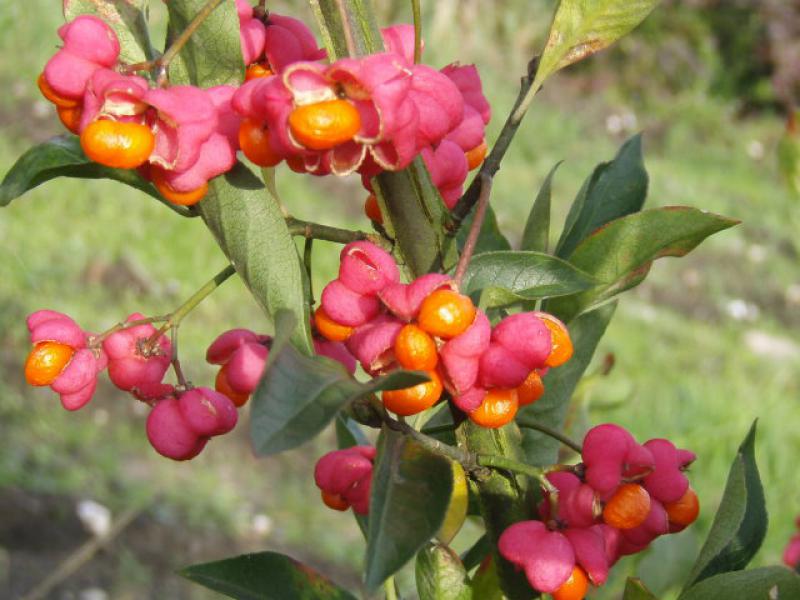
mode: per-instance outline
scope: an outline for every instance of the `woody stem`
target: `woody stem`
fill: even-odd
[[[414,64],[418,64],[421,60],[422,42],[422,30],[420,0],[412,0],[412,9],[414,29]]]

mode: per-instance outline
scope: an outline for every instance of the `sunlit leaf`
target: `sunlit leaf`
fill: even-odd
[[[774,566],[742,571],[729,572],[710,577],[695,585],[680,595],[678,600],[794,600],[800,597],[800,575],[784,567]]]
[[[416,578],[417,591],[420,600],[471,600],[473,596],[466,571],[457,554],[447,546],[436,544],[431,544],[422,549],[417,555],[415,574]]]

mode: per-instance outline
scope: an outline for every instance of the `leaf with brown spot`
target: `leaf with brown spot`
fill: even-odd
[[[639,25],[656,6],[660,0],[561,0],[553,20],[546,45],[542,54],[534,83],[530,93],[534,93],[547,77],[559,70],[585,58],[607,47]]]

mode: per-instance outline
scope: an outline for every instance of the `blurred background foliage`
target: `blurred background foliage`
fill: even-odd
[[[788,106],[796,103],[800,76],[800,7],[784,0],[666,0],[640,28],[612,49],[555,76],[538,97],[496,181],[493,203],[501,226],[515,242],[537,189],[554,163],[566,158],[554,181],[554,223],[561,223],[572,198],[597,162],[610,159],[625,138],[642,130],[651,190],[648,206],[688,204],[741,219],[744,224],[709,241],[687,259],[661,261],[643,286],[626,295],[570,412],[569,432],[577,439],[590,424],[613,420],[631,428],[640,439],[664,436],[699,454],[691,476],[704,508],[696,527],[658,542],[650,553],[620,562],[613,581],[591,598],[617,598],[626,573],[638,573],[661,598],[670,598],[710,524],[734,453],[752,418],[761,417],[757,453],[770,511],[770,531],[755,565],[776,564],[800,507],[795,465],[800,452],[800,283],[797,196],[783,185],[775,159]],[[90,406],[74,415],[62,410],[52,392],[25,387],[20,366],[28,349],[23,317],[40,307],[66,311],[89,329],[102,330],[134,311],[159,314],[172,309],[224,265],[224,258],[199,220],[183,220],[150,199],[114,183],[61,180],[46,184],[0,212],[0,598],[19,598],[103,527],[107,508],[112,521],[126,510],[137,510],[135,520],[110,545],[56,586],[49,598],[82,600],[210,597],[174,576],[177,567],[255,549],[280,549],[310,563],[355,589],[364,546],[352,518],[323,508],[312,480],[313,461],[334,444],[331,432],[299,450],[265,460],[254,459],[248,445],[246,416],[233,435],[213,441],[197,460],[176,464],[158,457],[145,440],[143,407],[104,383]],[[489,140],[498,132],[528,61],[544,41],[555,0],[423,0],[426,61],[439,67],[454,60],[478,63],[494,111]],[[0,174],[5,172],[25,147],[61,132],[51,106],[39,97],[34,80],[56,46],[61,15],[53,1],[31,0],[0,7]],[[243,326],[266,333],[270,326],[238,280],[231,280],[186,320],[180,332],[184,366],[196,384],[211,385],[215,373],[203,360],[206,345],[224,329]],[[359,181],[303,178],[280,168],[279,187],[295,215],[341,226],[368,228]],[[332,244],[316,243],[316,291],[335,274],[339,250]],[[375,2],[381,24],[411,19],[407,1]],[[306,2],[269,2],[272,9],[312,21]],[[163,6],[154,1],[151,18],[157,41],[164,29]],[[469,525],[455,542],[461,548],[474,539],[478,528]]]

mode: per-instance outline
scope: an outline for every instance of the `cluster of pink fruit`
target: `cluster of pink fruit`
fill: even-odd
[[[481,163],[486,153],[485,128],[491,113],[475,66],[449,65],[440,71],[414,62],[414,34],[412,25],[391,26],[382,31],[386,51],[363,57],[342,59],[329,64],[308,27],[297,19],[272,13],[237,0],[243,61],[247,66],[242,87],[226,85],[204,89],[193,86],[164,86],[165,81],[152,82],[132,73],[155,68],[158,64],[128,65],[120,63],[120,43],[113,30],[102,19],[84,14],[58,29],[64,45],[47,63],[38,84],[45,97],[55,104],[64,126],[79,135],[84,152],[92,161],[115,168],[136,169],[154,184],[164,198],[176,204],[191,205],[201,200],[208,192],[208,181],[233,168],[239,149],[258,166],[274,166],[285,160],[292,170],[316,175],[361,173],[365,188],[372,190],[370,179],[381,172],[403,169],[421,154],[447,206],[453,207],[460,196],[468,171]],[[381,220],[371,195],[372,219]]]
[[[147,438],[158,453],[175,460],[188,460],[198,455],[210,438],[227,433],[235,427],[238,416],[237,409],[247,402],[263,373],[271,339],[244,329],[235,329],[221,334],[208,348],[207,359],[210,364],[221,365],[214,390],[182,383],[176,386],[162,382],[173,359],[173,348],[170,339],[141,314],[132,314],[125,322],[100,335],[85,332],[70,316],[53,311],[41,310],[29,315],[27,323],[33,348],[26,359],[25,376],[28,383],[35,386],[47,386],[60,395],[62,404],[68,410],[78,410],[90,401],[96,389],[98,374],[107,369],[109,378],[115,386],[151,406],[146,426]],[[341,362],[352,374],[356,363],[342,344],[317,339],[315,345],[317,353]]]
[[[783,557],[783,561],[789,568],[797,569],[800,565],[800,517],[796,517],[795,524],[798,530],[791,538],[784,551]]]
[[[679,531],[695,521],[699,513],[698,499],[683,471],[696,459],[691,451],[678,449],[667,439],[652,439],[641,445],[623,428],[610,423],[593,427],[585,436],[582,447],[582,464],[575,468],[550,472],[547,476],[548,486],[543,490],[544,498],[538,508],[540,520],[519,522],[506,529],[500,538],[498,549],[506,559],[523,569],[532,587],[542,592],[554,594],[555,598],[583,598],[589,582],[600,586],[606,581],[610,568],[620,557],[642,551],[658,536]],[[569,595],[582,588],[584,593],[576,596]]]
[[[525,312],[506,317],[493,328],[484,312],[475,307],[468,296],[460,294],[456,282],[446,274],[426,274],[407,284],[401,283],[398,267],[390,254],[370,242],[353,242],[341,251],[339,276],[325,287],[314,319],[319,332],[330,340],[344,343],[366,372],[374,376],[400,368],[424,371],[431,380],[410,388],[383,392],[385,407],[398,415],[407,416],[421,412],[438,402],[444,390],[449,391],[455,405],[481,426],[495,428],[514,420],[518,407],[536,401],[544,391],[541,377],[548,368],[562,365],[572,356],[572,346],[566,327],[552,315],[540,312]]]
[[[679,449],[666,439],[652,439],[640,446],[627,430],[611,423],[593,427],[585,436],[582,447],[582,464],[548,472],[542,500],[536,508],[540,519],[515,523],[504,531],[499,540],[498,550],[505,559],[523,569],[532,587],[541,592],[553,594],[556,600],[583,599],[590,583],[600,586],[606,581],[611,567],[623,556],[640,552],[659,536],[680,531],[695,521],[699,513],[699,501],[684,472],[696,457],[691,451]],[[346,510],[351,505],[357,514],[367,514],[375,449],[366,445],[328,453],[317,462],[315,479],[326,505],[337,510]],[[787,560],[800,558],[800,535],[787,550]]]

